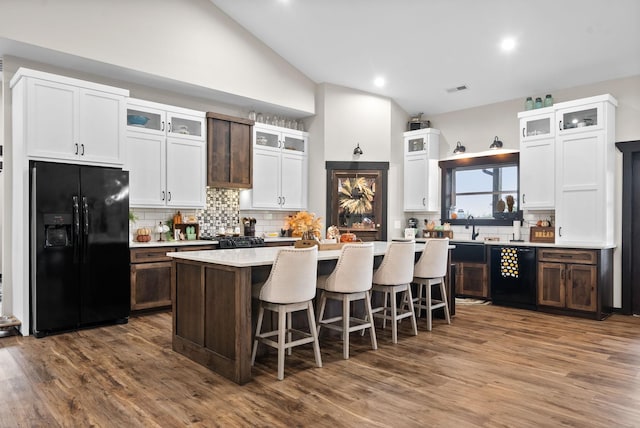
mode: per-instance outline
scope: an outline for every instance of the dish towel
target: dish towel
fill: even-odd
[[[519,278],[518,263],[518,254],[516,248],[511,248],[507,247],[501,249],[501,255],[500,270],[502,277],[506,277]]]

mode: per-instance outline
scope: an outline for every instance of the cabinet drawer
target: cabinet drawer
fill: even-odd
[[[195,251],[212,250],[216,249],[216,245],[198,245],[194,246],[185,246],[177,247],[177,251],[179,252],[188,251]]]
[[[597,252],[594,250],[574,250],[552,249],[538,249],[538,260],[545,262],[575,263],[584,264],[597,264]]]
[[[140,249],[131,249],[131,263],[159,262],[164,261],[171,261],[170,257],[166,256],[166,253],[176,251],[176,247],[154,247],[156,248]]]

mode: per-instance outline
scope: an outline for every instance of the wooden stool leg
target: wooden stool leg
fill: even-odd
[[[386,327],[387,314],[388,302],[389,293],[385,291],[384,293],[383,291],[384,297],[383,308],[383,329],[387,328]],[[395,300],[395,295],[393,298],[394,302]]]
[[[426,304],[427,308],[427,330],[430,331],[432,330],[432,293],[431,285],[427,283],[426,290],[427,300]]]
[[[320,301],[319,309],[317,317],[317,334],[319,335],[322,325],[321,321],[322,321],[326,305],[327,300],[325,291],[323,290],[321,294]]]
[[[365,295],[365,304],[367,316],[371,323],[371,326],[369,327],[372,346],[372,349],[377,350],[377,340],[375,330],[373,323],[373,317],[371,303],[371,299],[370,292],[366,290]],[[362,331],[364,334],[364,329]]]
[[[343,351],[343,358],[348,360],[349,356],[349,336],[350,314],[350,307],[348,297],[345,293],[342,297],[342,318]]]
[[[398,327],[397,312],[396,291],[392,291],[388,294],[391,294],[391,306],[390,311],[391,309],[392,337],[392,342],[397,345],[397,331]]]
[[[264,307],[260,305],[255,336],[253,347],[251,364],[252,366],[255,364],[255,360],[257,351],[258,343],[258,335],[260,334],[263,320],[264,312]]]
[[[284,307],[280,306],[278,310],[278,346],[277,350],[278,352],[278,379],[283,381],[284,375],[285,348],[286,332],[286,311]]]
[[[417,329],[417,325],[414,307],[413,303],[413,299],[411,293],[411,284],[407,284],[407,289],[406,293],[408,297],[409,311],[410,309],[412,326],[414,334],[414,335],[418,335]]]
[[[307,308],[310,332],[314,340],[313,343],[314,354],[317,367],[322,367],[321,355],[319,345],[318,335],[314,319],[314,314],[313,305],[310,300],[308,303],[308,310]]]
[[[287,314],[287,339],[288,343],[292,343],[292,335],[291,331],[292,325],[292,315],[289,311]],[[290,347],[286,350],[288,355],[292,355],[292,347]]]
[[[442,300],[444,304],[444,308],[446,320],[448,324],[451,324],[449,308],[448,303],[448,299],[446,291],[445,283],[443,278],[440,283],[440,291],[442,296]]]

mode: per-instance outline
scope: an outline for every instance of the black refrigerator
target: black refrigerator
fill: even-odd
[[[130,312],[130,290],[128,232],[129,188],[128,172],[120,169],[46,162],[30,161],[30,256],[31,330],[36,337],[42,337],[48,334],[108,323],[126,323]]]

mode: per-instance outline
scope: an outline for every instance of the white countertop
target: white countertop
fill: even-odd
[[[254,248],[225,249],[166,253],[168,256],[174,258],[237,267],[247,267],[268,265],[272,265],[278,252],[284,247],[258,247]],[[334,260],[339,258],[341,250],[324,250],[318,252],[318,260]],[[384,255],[390,242],[375,241],[374,244],[374,256]],[[423,246],[416,245],[416,250],[422,250]]]
[[[560,244],[556,243],[542,243],[525,241],[521,242],[501,241],[488,241],[464,239],[451,239],[450,242],[453,246],[457,243],[462,244],[482,244],[487,245],[532,247],[551,248],[587,249],[594,249],[599,250],[616,248],[616,245],[591,244],[577,243],[564,243]],[[427,238],[416,238],[416,242],[425,242]]]
[[[139,248],[162,247],[180,246],[199,245],[211,245],[218,244],[219,240],[204,240],[197,240],[165,241],[167,240],[160,241],[154,240],[147,242],[129,242],[129,248]],[[265,243],[291,242],[301,239],[297,237],[263,237]]]
[[[146,242],[130,242],[129,245],[130,248],[140,248],[163,247],[190,246],[191,245],[209,245],[218,244],[218,241],[204,240],[197,240],[165,241],[152,241]]]

